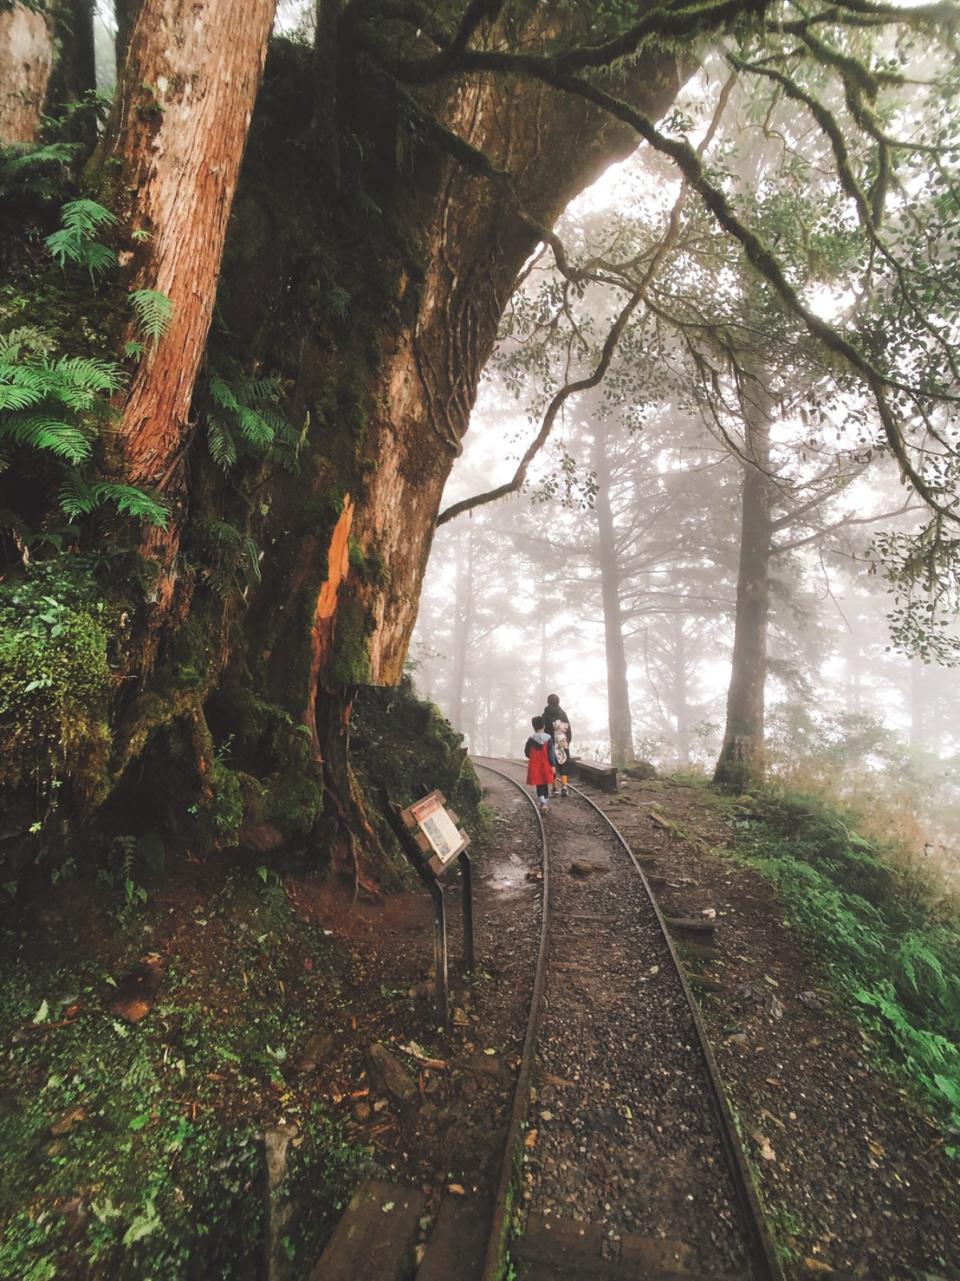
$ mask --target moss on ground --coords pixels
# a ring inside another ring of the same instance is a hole
[[[102,886],[94,897],[71,885],[51,897],[43,946],[34,931],[7,929],[0,973],[0,1034],[10,1049],[0,1065],[0,1239],[0,1278],[22,1281],[85,1278],[256,1278],[263,1226],[263,1127],[283,1118],[299,1126],[284,1189],[294,1199],[309,1197],[310,1213],[295,1216],[283,1245],[295,1268],[304,1270],[369,1158],[367,1152],[350,1146],[322,1103],[319,1080],[295,1067],[311,1034],[323,1029],[325,1012],[338,1005],[344,959],[322,930],[297,920],[277,876],[265,869],[230,872],[220,889],[198,889],[194,872],[164,883],[164,895],[137,911],[114,893],[112,913],[96,907],[112,897]],[[124,973],[154,946],[167,964],[156,1005],[141,1023],[131,1024],[110,1009]]]
[[[441,790],[472,836],[482,828],[481,788],[462,739],[434,704],[418,699],[408,678],[397,688],[365,688],[360,691],[354,707],[351,752],[353,764],[372,796],[385,789],[391,800],[404,807],[429,790]]]
[[[94,589],[90,573],[79,557],[62,557],[50,564],[35,566],[27,575],[0,586],[0,759],[3,763],[3,784],[10,787],[30,780],[42,796],[64,776],[71,776],[80,793],[94,801],[101,799],[107,784],[106,767],[111,745],[108,711],[114,680],[108,661],[108,636],[112,628],[112,612]]]

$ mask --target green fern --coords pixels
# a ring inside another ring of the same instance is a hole
[[[263,456],[267,453],[288,470],[295,468],[300,444],[297,434],[279,409],[283,394],[280,380],[273,377],[254,379],[231,365],[226,373],[215,369],[210,375],[207,383],[210,405],[207,415],[208,447],[212,458],[220,466],[225,468],[233,465],[242,452]]]
[[[194,522],[188,532],[188,541],[191,550],[202,567],[202,574],[209,587],[224,600],[235,594],[244,595],[252,584],[260,581],[261,575],[260,563],[261,552],[254,540],[229,523],[214,519],[201,519]]]
[[[26,446],[38,451],[47,451],[72,463],[82,462],[90,456],[92,449],[90,437],[78,426],[41,413],[28,414],[22,413],[4,416],[0,421],[0,439],[13,445]]]
[[[61,209],[63,226],[45,239],[45,245],[62,268],[69,262],[85,267],[94,278],[117,263],[116,253],[95,238],[102,230],[118,225],[118,220],[112,212],[96,202],[88,199],[80,199],[65,203]]]
[[[163,293],[147,288],[130,292],[129,299],[136,314],[140,329],[151,341],[156,342],[165,335],[169,328],[174,313],[173,302]]]
[[[208,422],[208,446],[211,456],[216,464],[224,469],[234,464],[237,459],[237,449],[236,444],[223,418],[215,418],[211,416]]]
[[[27,350],[49,350],[50,344],[31,333],[25,338],[21,330],[0,338],[0,454],[9,460],[10,451],[25,448],[67,464],[59,496],[62,509],[71,519],[106,506],[149,523],[165,527],[170,516],[165,504],[147,491],[130,485],[86,479],[77,468],[90,459],[96,437],[109,412],[107,399],[124,385],[124,372],[113,362],[91,357],[38,358],[22,354]]]
[[[126,484],[97,480],[89,480],[77,471],[70,471],[59,491],[59,500],[62,510],[73,519],[109,505],[120,513],[159,527],[166,530],[169,520],[169,510],[161,500],[147,490]]]
[[[916,994],[920,994],[921,989],[918,983],[918,972],[932,976],[937,996],[943,1000],[947,995],[947,984],[942,964],[936,954],[930,949],[924,936],[912,931],[900,940],[897,958],[910,986]]]
[[[20,143],[0,147],[0,198],[9,198],[28,193],[30,197],[51,203],[63,199],[70,166],[81,148],[79,143],[53,142],[42,146]],[[0,2],[0,11],[4,6]]]

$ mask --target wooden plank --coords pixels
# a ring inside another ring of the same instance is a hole
[[[320,1259],[310,1274],[311,1281],[404,1281],[412,1275],[418,1221],[426,1204],[426,1196],[421,1190],[381,1180],[370,1179],[360,1185],[343,1214]]]
[[[427,1244],[424,1258],[417,1272],[417,1281],[478,1281],[482,1274],[493,1206],[489,1195],[460,1197],[447,1195],[443,1198],[436,1221]]]

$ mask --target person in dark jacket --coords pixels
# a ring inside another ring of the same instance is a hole
[[[568,766],[572,736],[572,731],[568,715],[561,706],[559,696],[551,693],[547,699],[547,704],[543,712],[544,728],[553,741],[557,772],[559,779],[559,790],[555,777],[553,789],[553,794],[568,795]]]
[[[535,785],[541,812],[547,809],[551,783],[555,781],[556,760],[552,738],[545,730],[543,717],[536,716],[531,719],[534,732],[525,742],[524,753],[528,760],[527,783]]]

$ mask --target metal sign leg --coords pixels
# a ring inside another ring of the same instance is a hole
[[[434,920],[434,953],[438,1010],[444,1031],[449,1031],[449,996],[448,953],[444,890],[437,880],[431,880],[430,889],[434,904],[435,915]]]
[[[458,859],[461,868],[462,886],[463,928],[464,949],[463,970],[465,974],[470,975],[475,969],[475,949],[472,881],[472,870],[470,856],[464,851],[459,854]]]

